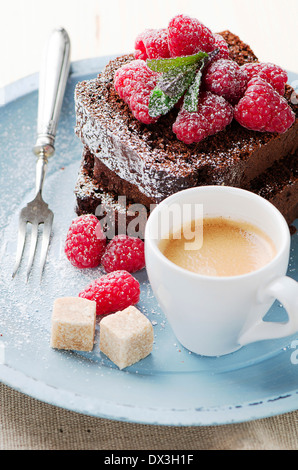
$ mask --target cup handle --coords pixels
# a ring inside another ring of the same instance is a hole
[[[258,299],[261,302],[268,302],[273,299],[277,299],[282,303],[288,314],[288,322],[265,322],[262,318],[246,331],[241,334],[238,341],[241,346],[254,342],[263,340],[280,338],[288,336],[297,332],[298,330],[298,282],[286,276],[284,276],[273,281],[261,291],[260,291]]]

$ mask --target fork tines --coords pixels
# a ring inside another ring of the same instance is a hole
[[[12,276],[14,278],[20,266],[26,241],[27,228],[27,224],[31,224],[31,237],[29,255],[27,270],[27,281],[28,281],[32,267],[37,246],[39,225],[43,225],[42,241],[40,261],[40,279],[42,275],[48,251],[53,221],[53,212],[49,209],[47,204],[43,200],[40,193],[38,193],[34,200],[21,210],[19,220],[19,224],[17,248],[15,264]]]

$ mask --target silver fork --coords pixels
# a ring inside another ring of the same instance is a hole
[[[26,240],[27,224],[31,223],[31,239],[27,271],[27,281],[28,281],[34,260],[38,239],[39,225],[43,223],[43,230],[40,263],[40,278],[41,280],[48,251],[54,216],[52,212],[42,198],[42,192],[48,160],[55,152],[54,148],[56,133],[70,66],[70,41],[67,32],[62,28],[58,28],[53,31],[49,39],[44,56],[39,79],[39,95],[37,129],[37,139],[33,151],[37,157],[36,168],[36,193],[35,198],[20,211],[18,238],[16,257],[15,264],[12,276],[14,278],[20,266],[23,255]]]

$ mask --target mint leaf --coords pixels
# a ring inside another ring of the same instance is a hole
[[[196,74],[194,79],[192,83],[189,87],[185,95],[184,100],[183,106],[185,110],[191,113],[196,112],[197,112],[198,108],[198,104],[200,88],[202,79],[202,71],[204,66],[203,64]]]
[[[152,117],[157,117],[168,113],[180,99],[191,84],[194,81],[196,73],[197,65],[178,67],[163,74],[161,78],[158,80],[156,88],[153,91],[150,96],[149,103],[149,115]]]
[[[152,117],[158,117],[168,113],[185,93],[184,107],[191,112],[197,112],[199,93],[203,69],[210,55],[201,51],[196,54],[188,56],[178,57],[167,59],[147,59],[147,66],[152,70],[161,74],[157,81],[157,85],[151,93],[149,101],[149,115]]]
[[[171,98],[167,95],[157,86],[152,92],[150,96],[149,103],[149,116],[154,117],[158,117],[162,115],[167,114],[174,106],[179,100],[182,95],[177,97]]]
[[[196,54],[188,56],[184,56],[166,59],[147,59],[147,66],[152,70],[159,73],[163,73],[167,72],[172,69],[183,66],[193,65],[204,59],[208,58],[210,56],[206,53],[201,51]]]
[[[157,84],[160,89],[171,98],[173,98],[178,95],[181,96],[194,80],[197,67],[196,63],[195,65],[189,66],[183,66],[177,67],[166,72],[162,76],[158,81]]]

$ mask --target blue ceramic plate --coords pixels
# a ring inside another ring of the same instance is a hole
[[[0,378],[3,383],[44,402],[88,415],[124,421],[163,425],[215,425],[246,421],[280,414],[298,409],[298,335],[286,339],[255,343],[223,358],[205,358],[190,353],[179,344],[158,305],[153,295],[144,270],[136,274],[141,286],[140,308],[154,324],[155,340],[152,355],[121,372],[99,351],[97,326],[95,347],[93,353],[62,352],[50,348],[51,313],[54,299],[61,296],[75,296],[93,279],[101,274],[100,270],[78,271],[65,258],[63,250],[66,232],[75,212],[74,188],[83,147],[74,133],[75,116],[73,95],[75,84],[80,80],[94,78],[109,58],[102,58],[78,62],[72,65],[56,141],[56,154],[50,162],[43,195],[55,215],[52,240],[43,280],[40,285],[38,265],[33,271],[28,283],[25,282],[26,259],[16,278],[11,280],[16,245],[19,209],[34,197],[35,159],[31,151],[36,136],[37,96],[37,76],[29,77],[1,90],[0,137],[1,146],[0,167],[0,223],[1,237],[0,260]],[[297,257],[298,249],[298,233],[292,237],[291,262],[288,275],[298,279]],[[267,316],[271,321],[285,319],[285,312],[277,302]],[[298,76],[290,75],[291,82]]]

